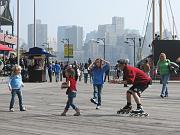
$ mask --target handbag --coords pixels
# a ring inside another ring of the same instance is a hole
[[[179,69],[179,65],[178,65],[174,62],[169,62],[168,68],[169,67],[170,74],[175,74],[176,75],[177,74]]]

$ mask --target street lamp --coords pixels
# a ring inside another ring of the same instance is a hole
[[[19,33],[20,25],[20,18],[19,20],[20,12],[19,14],[20,10],[20,4],[19,0],[17,0],[17,63],[19,66],[19,58],[20,60],[19,55],[19,43],[20,37],[19,39],[20,31]]]
[[[34,44],[33,42],[35,48],[36,46],[36,4],[35,0],[34,1],[34,32],[33,30],[34,34],[33,32],[34,40]]]
[[[133,41],[134,51],[134,66],[135,68],[136,61],[135,48],[135,38],[126,38],[127,42],[126,40],[125,43],[129,43],[128,40],[132,40]]]
[[[65,38],[64,40],[63,38],[61,42],[63,43],[67,42],[68,48],[68,65],[69,63],[69,38]]]
[[[103,43],[104,48],[104,52],[103,57],[104,55],[104,61],[105,59],[105,38],[97,38],[97,41],[95,42],[100,43],[101,40]]]

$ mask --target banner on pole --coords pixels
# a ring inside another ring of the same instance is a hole
[[[66,44],[64,46],[64,58],[68,58],[69,56],[69,58],[73,58],[73,44],[68,44],[70,45]]]

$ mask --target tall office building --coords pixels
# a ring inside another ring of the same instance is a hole
[[[118,34],[122,34],[124,31],[124,17],[112,17],[112,25],[114,28],[114,32],[116,32]]]
[[[82,49],[83,43],[83,27],[72,25],[74,26],[60,26],[58,27],[57,38],[58,52],[60,55],[58,56],[63,57],[64,47],[63,45],[65,44],[61,42],[63,39],[69,39],[69,44],[72,44],[73,46],[74,56],[77,56],[75,55],[76,51],[80,51]]]
[[[44,48],[48,48],[47,47],[42,45],[45,43],[47,43],[47,24],[43,24],[42,25],[41,20],[36,20],[36,44],[35,42],[36,47]],[[34,47],[34,24],[28,24],[28,48],[30,48]]]

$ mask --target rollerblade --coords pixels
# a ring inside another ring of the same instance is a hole
[[[117,114],[127,114],[131,112],[132,108],[132,106],[129,106],[127,105],[121,109],[117,111]]]
[[[93,103],[97,105],[98,103],[97,104],[96,99],[92,98],[89,100]]]
[[[136,110],[132,110],[130,114],[130,116],[140,117],[144,117],[142,116],[146,117],[150,115],[149,114],[144,112],[143,108],[137,108]]]

